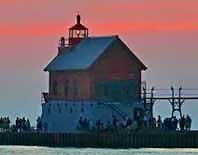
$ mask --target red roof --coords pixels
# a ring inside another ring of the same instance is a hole
[[[76,24],[70,28],[68,29],[71,30],[87,30],[87,28],[83,25],[79,23],[77,24]]]

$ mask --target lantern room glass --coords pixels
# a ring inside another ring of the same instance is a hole
[[[88,30],[87,29],[83,30],[76,29],[72,30],[74,29],[70,30],[69,31],[69,38],[83,38],[88,37]]]

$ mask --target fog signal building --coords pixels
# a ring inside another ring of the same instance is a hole
[[[69,29],[69,37],[66,41],[65,37],[61,37],[58,49],[58,53],[52,61],[48,64],[44,70],[45,71],[49,72],[49,93],[43,93],[45,101],[42,105],[42,113],[41,118],[43,131],[52,132],[80,132],[79,121],[83,119],[87,121],[94,126],[99,122],[105,125],[115,119],[122,122],[126,117],[134,120],[141,116],[144,110],[144,107],[141,101],[141,72],[147,69],[146,67],[117,35],[107,36],[97,36],[95,37],[89,36],[88,29],[81,24],[81,19],[80,15],[77,15],[77,23]]]

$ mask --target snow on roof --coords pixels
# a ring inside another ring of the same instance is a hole
[[[73,47],[64,53],[65,54],[58,55],[50,62],[44,70],[45,71],[54,71],[73,70],[82,70],[86,69],[92,65],[96,60],[105,50],[112,42],[118,38],[118,36],[114,35],[116,36],[93,37],[89,37],[84,39],[78,44],[74,47]]]

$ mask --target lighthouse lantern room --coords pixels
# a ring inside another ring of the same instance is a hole
[[[84,38],[88,37],[88,28],[87,28],[83,25],[82,25],[80,21],[81,21],[81,18],[79,14],[76,16],[77,23],[73,26],[70,28],[69,29],[69,46],[73,46],[77,44]]]

